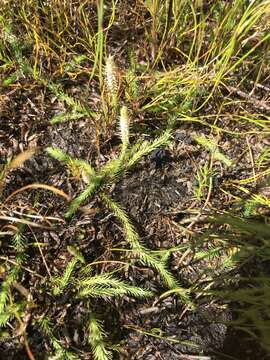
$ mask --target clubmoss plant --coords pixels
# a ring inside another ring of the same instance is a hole
[[[112,352],[107,349],[105,340],[106,334],[103,329],[102,323],[99,320],[98,321],[92,313],[89,318],[89,334],[88,341],[91,347],[94,356],[96,360],[111,360],[112,358]]]
[[[69,218],[74,215],[74,214],[81,205],[84,202],[95,193],[99,192],[102,188],[107,187],[123,174],[129,171],[142,157],[147,155],[159,147],[166,146],[169,142],[171,135],[171,130],[164,131],[166,132],[152,142],[145,142],[141,143],[140,141],[128,149],[128,126],[127,109],[123,108],[121,117],[122,125],[121,135],[123,143],[122,152],[118,159],[110,161],[106,164],[98,171],[92,170],[91,165],[87,165],[83,160],[74,159],[72,160],[70,156],[65,154],[60,150],[56,148],[47,148],[48,154],[57,159],[64,162],[68,165],[72,161],[77,164],[81,164],[88,173],[90,172],[92,177],[88,187],[76,198],[72,201],[66,214],[66,217]]]
[[[4,281],[2,281],[0,289],[0,327],[3,328],[13,319],[23,313],[26,305],[25,301],[18,302],[14,301],[14,291],[13,287],[16,282],[19,278],[20,274],[22,270],[22,267],[28,257],[26,255],[27,241],[19,231],[13,236],[13,246],[16,252],[16,257],[14,263],[8,271]]]
[[[77,164],[80,164],[87,170],[90,177],[88,187],[76,198],[72,202],[66,214],[68,218],[74,215],[79,206],[91,196],[99,193],[101,198],[105,203],[113,212],[123,225],[127,241],[130,245],[135,255],[144,265],[149,266],[156,270],[169,288],[174,288],[179,286],[171,273],[167,270],[166,265],[159,257],[155,256],[146,248],[140,244],[139,237],[137,233],[124,210],[103,191],[122,174],[127,172],[144,156],[150,153],[159,147],[168,144],[170,137],[170,130],[168,130],[158,138],[151,143],[138,143],[129,148],[129,126],[128,109],[122,106],[120,120],[120,136],[122,143],[122,148],[121,153],[118,159],[112,161],[105,165],[97,173],[89,164],[89,169],[84,161],[75,159],[73,160],[67,155],[58,149],[54,148],[48,148],[47,150],[50,155],[59,160],[64,162],[68,165],[72,161]],[[188,300],[187,292],[183,298],[184,302]]]

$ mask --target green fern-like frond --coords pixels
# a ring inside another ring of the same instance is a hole
[[[65,216],[68,218],[72,216],[77,210],[81,205],[85,201],[102,187],[105,186],[109,186],[117,177],[121,171],[121,164],[120,160],[116,159],[111,161],[102,168],[100,172],[91,178],[91,182],[87,188],[77,197],[72,201],[68,210]]]
[[[70,205],[68,210],[65,215],[68,218],[72,216],[83,202],[92,195],[93,195],[96,190],[100,186],[102,178],[101,176],[95,174],[95,170],[91,166],[91,165],[84,161],[79,159],[75,159],[71,157],[58,148],[48,147],[47,151],[52,157],[67,164],[67,165],[74,164],[81,168],[88,174],[89,178],[90,185],[77,197],[72,201]]]
[[[25,303],[23,302],[18,302],[15,304],[11,304],[6,306],[4,311],[2,312],[0,312],[0,328],[6,326],[8,322],[12,320],[15,316],[15,314],[21,313],[23,310],[25,306]]]
[[[54,295],[60,295],[63,291],[66,288],[71,284],[73,283],[72,278],[74,272],[77,264],[79,262],[83,264],[85,263],[85,260],[81,253],[75,248],[71,246],[68,246],[68,251],[74,256],[72,260],[68,262],[68,263],[65,270],[63,275],[61,277],[57,277],[53,279],[52,278],[52,283],[56,284],[53,290]]]
[[[19,232],[18,232],[13,236],[12,241],[14,247],[17,252],[23,252],[25,250],[26,244],[26,240],[24,236]]]
[[[48,147],[46,150],[48,154],[54,158],[59,161],[61,161],[67,164],[72,158],[64,152],[58,148],[52,147]]]
[[[170,257],[172,252],[171,249],[164,249],[166,250],[162,250],[157,254],[155,254],[159,256],[161,261],[165,264],[166,264]]]
[[[100,171],[99,174],[102,178],[105,185],[110,185],[112,181],[113,181],[120,175],[123,170],[123,165],[121,159],[113,159],[103,166]]]
[[[139,240],[139,237],[134,227],[131,223],[125,211],[121,208],[117,202],[113,200],[108,196],[104,193],[102,193],[101,196],[102,199],[105,203],[112,211],[121,222],[124,228],[126,236],[126,239],[130,244],[133,249],[137,249],[141,247]]]
[[[61,101],[66,102],[67,105],[73,107],[78,107],[78,103],[71,97],[64,92],[62,87],[60,84],[52,83],[54,82],[49,82],[46,84],[48,89],[49,90]]]
[[[223,163],[228,167],[232,165],[232,161],[219,150],[218,145],[213,139],[207,138],[203,136],[197,136],[199,137],[195,137],[196,142],[208,150],[212,155],[214,159]]]
[[[136,151],[134,151],[134,147],[130,149],[130,154],[131,154],[129,159],[127,162],[126,168],[129,169],[135,165],[141,158],[149,154],[155,150],[160,147],[163,147],[169,144],[171,136],[171,132],[170,130],[166,130],[162,135],[153,141],[149,143],[145,142],[141,144],[141,145],[138,150],[137,148],[137,144],[135,144],[135,147]]]
[[[83,160],[71,157],[64,152],[58,148],[52,147],[48,147],[46,150],[50,156],[51,156],[57,160],[63,162],[68,166],[70,165],[74,165],[78,167],[79,169],[83,169],[90,177],[95,176],[95,171],[89,163]]]
[[[168,287],[171,288],[179,287],[178,283],[168,269],[167,269],[165,264],[161,260],[161,259],[151,254],[149,250],[141,246],[141,247],[137,249],[136,253],[140,260],[143,264],[153,268],[154,269],[158,272]]]
[[[140,298],[140,299],[152,296],[154,295],[150,291],[144,290],[138,287],[130,286],[125,286],[128,284],[126,284],[121,287],[114,288],[114,287],[110,288],[105,286],[100,286],[86,287],[79,292],[79,297],[83,298],[87,297],[92,298],[99,298],[106,299],[116,297],[125,296],[123,295],[131,296],[136,298]]]
[[[79,360],[79,358],[77,355],[66,349],[62,346],[60,341],[56,338],[53,332],[53,328],[54,328],[53,324],[50,318],[45,316],[43,317],[37,321],[37,323],[44,335],[46,335],[50,341],[55,352],[54,355],[49,357],[50,360]]]
[[[205,250],[196,251],[196,253],[194,257],[194,259],[198,260],[207,259],[211,260],[213,259],[221,256],[221,252],[225,250],[224,249],[223,247],[218,247],[216,248]]]
[[[14,313],[9,311],[8,306],[5,309],[5,311],[0,313],[0,328],[5,327],[10,320],[14,317]]]
[[[0,298],[0,314],[4,312],[7,304],[10,289],[14,281],[18,278],[21,268],[22,263],[25,259],[25,254],[23,253],[19,253],[16,257],[16,265],[12,267],[12,268],[1,285]]]
[[[125,211],[113,200],[108,196],[102,192],[101,197],[105,203],[112,211],[121,222],[123,226],[125,231],[126,239],[129,243],[133,249],[134,253],[140,260],[143,264],[151,267],[155,269],[160,275],[169,288],[180,287],[176,281],[171,273],[167,270],[165,262],[158,257],[152,255],[150,251],[140,244],[139,237],[134,227],[131,223]]]
[[[60,277],[58,277],[54,279],[52,279],[52,282],[55,283],[55,286],[53,290],[53,294],[56,295],[60,295],[63,291],[71,282],[72,275],[74,271],[77,264],[78,260],[77,258],[73,258],[67,265],[64,274]]]
[[[53,324],[50,318],[45,316],[41,318],[37,321],[37,322],[43,333],[49,336],[51,336],[53,333]]]
[[[3,28],[3,38],[5,41],[8,47],[10,52],[11,52],[19,67],[19,71],[16,73],[19,75],[27,75],[32,74],[32,69],[28,61],[24,55],[23,57],[23,48],[21,43],[16,35],[14,34],[12,29],[10,25],[6,25],[1,21]]]
[[[93,354],[95,360],[111,360],[112,358],[112,354],[107,348],[107,346],[105,340],[106,334],[103,329],[102,323],[92,314],[89,319],[89,323],[88,327],[89,331],[88,341],[91,347]]]
[[[61,161],[68,165],[71,163],[75,163],[77,165],[81,167],[91,175],[94,176],[95,172],[94,170],[89,163],[83,160],[74,158],[68,155],[58,148],[49,147],[45,150],[47,150],[48,154],[59,161]]]
[[[146,249],[142,247],[140,247],[142,248],[137,250],[139,259],[142,263],[143,264],[148,266],[151,267],[156,270],[163,280],[166,285],[167,285],[169,289],[173,290],[174,289],[178,289],[177,293],[180,298],[183,302],[184,303],[192,307],[194,306],[194,305],[191,300],[189,294],[189,290],[187,290],[179,286],[178,282],[176,280],[169,270],[167,268],[165,262],[160,259],[160,258],[153,255]]]
[[[133,286],[125,282],[114,277],[110,274],[101,274],[103,275],[98,275],[85,279],[79,281],[79,293],[78,293],[80,297],[100,297],[104,298],[121,296],[122,295],[127,295],[132,296],[138,298],[144,298],[154,295],[151,291],[146,290],[139,287]]]
[[[91,196],[94,194],[100,185],[101,181],[101,178],[97,176],[96,177],[92,179],[92,183],[77,197],[72,201],[65,215],[66,218],[69,218],[74,215],[74,214],[81,205],[84,202]]]
[[[72,109],[71,113],[66,114],[66,119],[64,120],[69,120],[67,119],[73,120],[81,118],[85,116],[85,117],[89,117],[94,118],[95,114],[83,105],[77,100],[65,93],[61,85],[60,84],[56,84],[52,82],[48,82],[44,79],[40,79],[40,82],[50,90],[60,101],[64,102]],[[62,114],[58,117],[54,117],[51,121],[51,123],[55,124],[63,121],[63,118],[64,114]]]
[[[61,123],[72,120],[78,120],[84,117],[85,117],[85,115],[80,113],[72,112],[66,112],[68,113],[62,112],[64,113],[60,113],[54,116],[50,119],[50,123],[53,125]]]
[[[1,287],[0,300],[0,314],[1,316],[2,312],[3,314],[6,307],[8,299],[8,295],[9,289],[11,285],[14,280],[13,278],[9,277],[2,283]]]
[[[85,264],[86,262],[84,256],[82,254],[76,247],[72,246],[67,246],[67,249],[71,255],[73,255],[80,263]]]
[[[6,326],[8,322],[14,318],[14,314],[19,311],[19,305],[17,304],[15,305],[8,305],[6,306],[4,311],[2,312],[0,312],[0,328]]]

